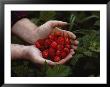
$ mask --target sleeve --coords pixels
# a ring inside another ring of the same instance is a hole
[[[23,18],[28,18],[28,13],[25,11],[12,11],[11,14],[11,27],[19,20]]]

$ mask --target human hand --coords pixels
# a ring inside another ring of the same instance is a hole
[[[43,39],[47,37],[48,37],[49,34],[52,33],[56,26],[57,27],[63,27],[67,25],[67,22],[59,21],[54,20],[52,21],[48,21],[42,25],[38,27],[37,28],[33,33],[34,33],[34,41],[32,42],[34,42],[38,39]],[[32,39],[33,39],[33,38],[32,37]]]
[[[53,65],[51,66],[58,64],[64,64],[71,59],[74,53],[75,53],[74,50],[75,49],[71,49],[69,54],[63,59],[58,62],[54,62],[50,60],[48,60],[42,57],[42,54],[40,50],[33,45],[31,46],[27,46],[25,50],[25,54],[26,53],[24,58],[36,64],[41,64],[39,65],[45,64],[46,61],[48,63],[46,64]],[[77,44],[77,42],[74,43]]]
[[[29,46],[27,46],[25,50],[25,54],[26,53],[24,58],[36,64],[40,64],[41,65],[45,63],[46,61],[47,63],[47,64],[51,65],[55,65],[57,63],[50,61],[52,60],[48,60],[42,57],[42,54],[40,50],[33,45]]]
[[[75,50],[77,50],[78,45],[78,41],[74,39],[76,39],[76,35],[69,31],[63,30],[57,27],[62,27],[68,24],[66,22],[58,21],[49,21],[44,24],[40,26],[35,30],[33,35],[35,39],[34,38],[34,42],[33,45],[37,39],[43,39],[47,37],[49,37],[47,36],[51,33],[57,32],[55,31],[60,31],[62,36],[63,34],[64,36],[69,35],[71,42],[71,49],[69,54],[63,59],[58,62],[51,63],[53,64],[51,65],[58,64],[63,64],[70,60],[72,57],[74,53],[75,55]]]

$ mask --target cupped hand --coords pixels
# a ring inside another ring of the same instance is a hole
[[[77,50],[73,48],[69,51],[71,52],[66,56],[67,57],[63,59],[58,62],[54,62],[50,60],[48,60],[44,58],[43,57],[41,51],[33,45],[29,46],[28,45],[25,49],[25,59],[26,59],[36,64],[41,64],[41,65],[45,64],[46,61],[48,63],[46,64],[53,65],[51,66],[58,64],[64,64],[71,59],[73,55],[75,52],[74,50]],[[78,44],[77,40],[76,42],[75,40],[73,44]]]
[[[72,58],[73,58],[73,54],[74,55],[76,50],[77,50],[79,42],[76,38],[76,35],[69,31],[64,30],[57,28],[55,28],[55,31],[59,31],[63,33],[60,33],[65,36],[69,36],[71,41],[71,46],[70,53],[63,59],[56,63],[59,64],[64,64]]]
[[[26,53],[25,56],[26,59],[31,61],[36,64],[41,64],[41,65],[45,63],[46,61],[47,63],[47,64],[51,65],[55,65],[57,63],[50,61],[52,60],[48,60],[42,57],[42,54],[40,50],[33,45],[29,46],[27,46],[25,50]]]
[[[67,22],[65,22],[53,20],[54,21],[48,21],[42,25],[38,27],[33,31],[33,35],[32,40],[33,38],[33,44],[36,40],[40,39],[43,39],[47,37],[48,37],[49,34],[53,31],[55,27],[62,27],[67,25]]]
[[[71,48],[70,53],[66,56],[67,57],[63,59],[58,62],[51,62],[54,64],[52,65],[57,64],[63,64],[70,60],[75,53],[75,50],[77,50],[78,44],[79,43],[77,39],[76,40],[76,35],[69,31],[63,30],[57,27],[63,27],[68,24],[66,23],[68,22],[57,21],[53,20],[55,21],[49,21],[37,28],[39,29],[36,29],[36,33],[35,38],[36,36],[40,38],[38,39],[43,39],[47,37],[48,37],[49,34],[56,31],[60,31],[62,35],[66,35],[64,36],[68,35],[69,35],[69,36],[71,40]]]

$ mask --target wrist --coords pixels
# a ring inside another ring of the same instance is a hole
[[[34,37],[33,33],[36,29],[38,27],[27,18],[24,18],[18,21],[13,25],[12,30],[13,33],[18,36],[25,41],[29,43],[33,43],[33,39],[32,38]]]
[[[24,50],[28,47],[27,46],[15,44],[12,44],[11,47],[11,56],[13,60],[16,59],[25,59],[26,57],[26,50]]]

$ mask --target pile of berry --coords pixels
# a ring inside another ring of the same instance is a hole
[[[71,47],[71,43],[69,35],[65,36],[66,35],[61,35],[61,32],[59,31],[58,31],[54,32],[54,33],[49,35],[48,38],[42,39],[40,39],[35,42],[35,46],[40,49],[40,50],[42,53],[43,58],[51,60],[55,62],[61,61],[60,60],[65,58],[70,52]]]

